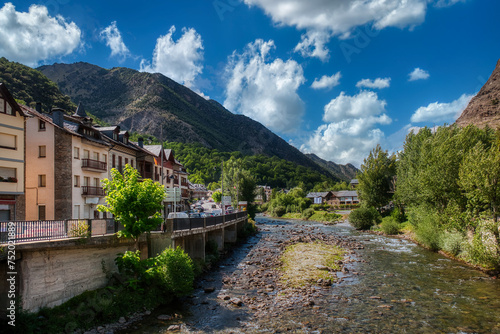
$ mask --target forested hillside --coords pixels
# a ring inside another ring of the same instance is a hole
[[[190,174],[189,178],[191,182],[196,183],[208,184],[220,181],[221,165],[221,161],[226,161],[231,158],[239,159],[243,168],[251,172],[255,179],[257,184],[270,186],[273,188],[286,188],[290,189],[301,184],[307,190],[312,189],[317,183],[324,183],[332,185],[338,180],[327,176],[313,169],[305,167],[277,157],[270,157],[263,155],[249,155],[245,156],[238,152],[229,153],[207,148],[198,143],[189,144],[170,142],[165,144],[165,147],[173,149],[176,157],[187,169]]]

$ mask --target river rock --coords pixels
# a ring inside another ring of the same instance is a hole
[[[171,320],[173,317],[169,315],[159,315],[157,318],[158,320],[167,321]]]
[[[205,293],[211,293],[215,291],[215,287],[205,287],[204,290]]]
[[[234,297],[235,298],[231,298],[230,301],[233,304],[237,306],[242,306],[243,303],[241,299]]]
[[[182,328],[181,327],[180,325],[172,325],[168,327],[167,330],[168,331],[178,331]]]
[[[118,322],[121,324],[124,324],[126,321],[127,320],[123,317],[120,317]]]

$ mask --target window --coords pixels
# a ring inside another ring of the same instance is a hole
[[[100,182],[99,178],[94,178],[94,186],[96,187],[100,187]]]
[[[107,163],[107,155],[105,154],[103,154],[103,162]]]
[[[93,152],[93,159],[97,161],[99,161],[99,153],[97,152]]]
[[[79,219],[80,217],[80,205],[74,205],[73,214],[73,219]]]
[[[128,158],[125,158],[125,165],[129,164],[128,163]]]
[[[40,146],[39,147],[39,158],[45,158],[46,156],[46,146],[44,145]]]
[[[16,179],[16,170],[15,168],[1,167],[0,168],[0,181],[5,181],[3,180],[9,181],[9,179],[12,181]]]
[[[39,205],[38,208],[38,220],[45,220],[46,218],[46,209],[45,205]]]
[[[46,175],[38,175],[38,186],[41,187],[46,187]]]
[[[89,150],[83,150],[83,158],[85,159],[89,159]]]
[[[74,178],[74,187],[80,187],[80,177],[79,175],[75,175]]]
[[[44,121],[40,120],[39,121],[39,131],[45,131],[46,129],[46,125]]]
[[[74,159],[80,159],[80,149],[78,147],[74,147]]]
[[[17,137],[14,135],[7,134],[3,133],[0,133],[0,148],[12,149],[16,150],[17,148]]]
[[[84,186],[90,186],[90,177],[84,177]]]
[[[120,155],[118,158],[118,168],[121,172],[122,170],[122,158]]]
[[[115,168],[116,166],[116,157],[114,153],[112,156],[112,168]]]
[[[131,167],[134,167],[134,161],[135,160],[131,159]]]
[[[0,98],[0,113],[4,113],[10,115],[14,115],[14,111],[9,103],[4,99]]]

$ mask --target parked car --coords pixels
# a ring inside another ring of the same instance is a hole
[[[180,218],[189,218],[189,215],[185,212],[171,212],[170,214],[169,212],[167,219]]]
[[[202,218],[201,214],[199,213],[193,213],[189,215],[189,218]]]

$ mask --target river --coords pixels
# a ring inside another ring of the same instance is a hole
[[[158,309],[149,317],[120,334],[156,333],[168,333],[168,327],[184,333],[424,333],[500,333],[500,281],[460,263],[424,249],[406,240],[375,235],[354,230],[348,223],[329,226],[313,222],[278,220],[261,217],[257,219],[260,233],[248,240],[246,244],[239,247],[215,269],[198,282],[195,292],[183,301],[184,306],[176,309]],[[339,244],[350,249],[343,262],[345,267],[344,271],[336,273],[338,280],[331,286],[317,285],[290,295],[277,280],[280,271],[276,269],[282,243],[291,238],[302,240],[325,236],[335,238]],[[156,318],[161,314],[178,314],[177,318],[166,322]]]

